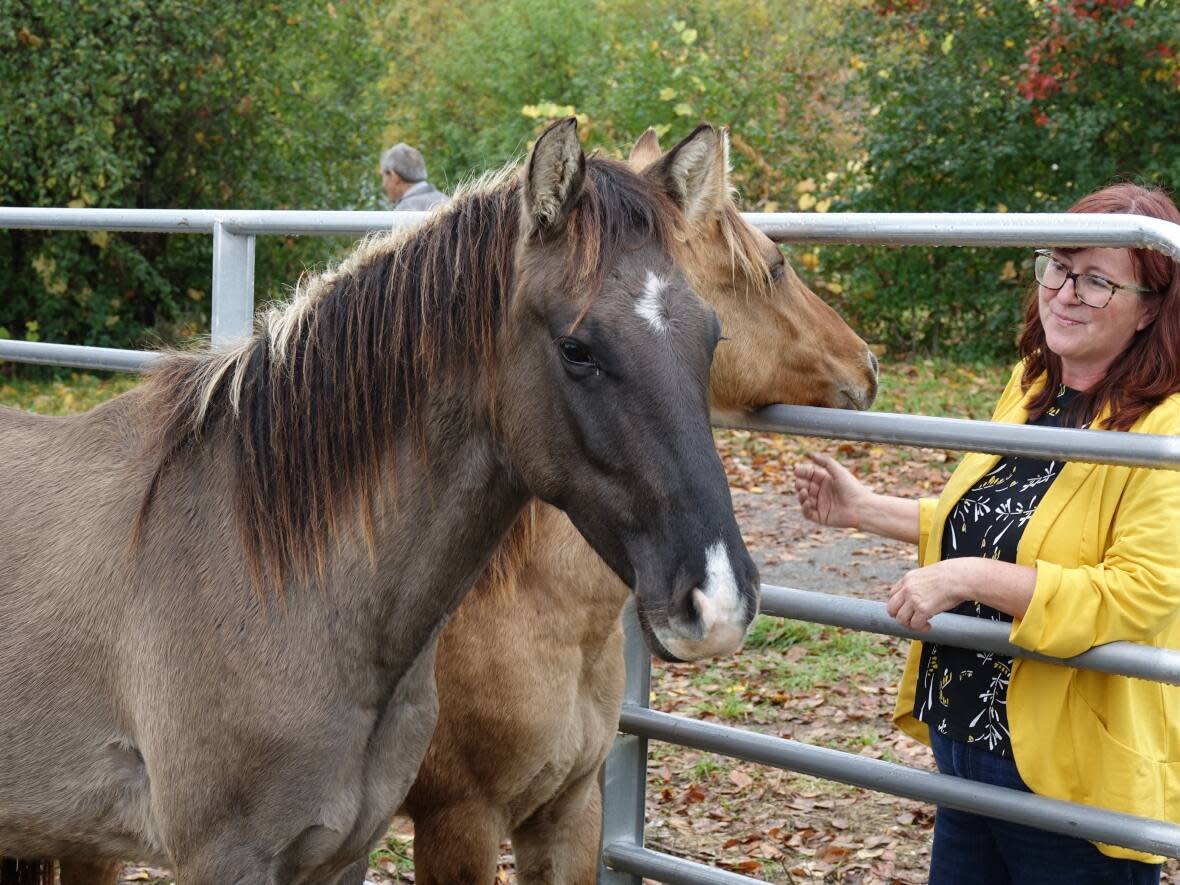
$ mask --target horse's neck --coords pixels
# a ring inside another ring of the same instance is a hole
[[[377,564],[368,587],[374,611],[390,640],[417,642],[433,633],[466,595],[527,500],[527,493],[502,460],[490,432],[483,425],[459,438],[437,428],[455,425],[448,421],[431,421],[424,447],[409,430],[401,435],[390,462],[374,538]]]

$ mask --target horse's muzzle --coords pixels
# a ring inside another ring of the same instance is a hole
[[[719,540],[706,551],[704,575],[679,575],[672,593],[665,621],[651,621],[649,640],[654,652],[666,651],[672,658],[687,661],[734,653],[741,648],[748,628],[758,610],[759,588],[757,569],[743,547],[734,555]]]

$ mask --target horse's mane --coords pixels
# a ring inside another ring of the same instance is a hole
[[[372,556],[378,480],[396,432],[408,428],[424,437],[428,400],[442,379],[461,373],[473,386],[496,365],[495,343],[515,281],[515,261],[521,216],[519,176],[509,166],[461,189],[452,202],[417,228],[367,237],[338,267],[301,279],[290,302],[261,313],[252,338],[225,352],[173,353],[161,360],[144,390],[157,430],[145,453],[155,466],[132,535],[136,543],[143,537],[161,478],[205,441],[218,436],[229,441],[235,475],[237,513],[254,584],[280,586],[293,573],[322,576],[330,542],[360,521]],[[565,290],[582,289],[594,296],[621,251],[637,240],[653,241],[669,252],[681,219],[666,195],[622,164],[593,156],[587,162],[584,186],[565,224]]]
[[[774,281],[770,272],[770,267],[762,253],[762,248],[754,230],[742,217],[734,201],[729,199],[715,217],[720,230],[722,243],[728,254],[732,277],[736,283],[738,279],[744,279],[747,294],[763,298],[770,298],[774,291]],[[689,229],[686,236],[699,242],[708,239],[707,233]],[[709,222],[709,218],[698,220],[698,226]]]

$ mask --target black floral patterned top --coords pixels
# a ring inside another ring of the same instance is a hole
[[[929,643],[923,645],[914,716],[947,737],[982,747],[1001,756],[1011,756],[1006,702],[1012,658],[991,653]],[[1015,562],[1018,545],[1026,524],[1065,463],[1018,456],[1003,457],[996,466],[957,502],[948,515],[942,539],[942,559],[972,556]],[[1045,415],[1029,424],[1059,427],[1062,413],[1079,391],[1063,386]],[[1012,616],[970,600],[955,607],[952,612],[1011,623]]]

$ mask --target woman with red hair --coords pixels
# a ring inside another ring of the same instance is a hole
[[[923,632],[934,614],[950,611],[1010,623],[1012,644],[1057,658],[1069,658],[1099,644],[1123,640],[1180,650],[1180,472],[1176,471],[968,453],[938,499],[918,501],[874,494],[834,460],[819,454],[795,470],[803,515],[824,525],[851,527],[918,544],[920,565],[892,586],[887,610],[904,626]],[[903,730],[932,746],[940,772],[1152,818],[1180,821],[1180,687],[936,644],[914,642],[900,687],[894,718]],[[1147,248],[1042,249],[1035,256],[1036,288],[1031,295],[1019,344],[1021,357],[995,410],[992,421],[1157,434],[1180,435],[1180,264]],[[1158,883],[1162,858],[940,807],[936,816],[930,883],[959,885],[1009,883]],[[1120,183],[1082,198],[1069,212],[1137,214],[1180,224],[1180,211],[1162,190]]]

